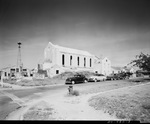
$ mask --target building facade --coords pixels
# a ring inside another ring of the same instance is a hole
[[[3,79],[7,79],[11,78],[15,77],[13,78],[21,77],[20,73],[20,69],[15,66],[11,66],[13,67],[7,67],[0,70],[0,76],[1,78],[3,73]],[[30,70],[26,68],[23,68],[22,71],[22,76],[27,77],[31,76],[30,75]]]
[[[122,67],[118,67],[112,66],[112,68],[111,66],[112,74],[117,74],[122,72]]]
[[[88,71],[93,71],[94,65],[94,55],[90,54],[89,52],[75,49],[68,48],[52,44],[50,41],[44,51],[44,57],[43,70],[47,70],[47,73],[49,77],[52,77],[63,72],[68,71],[83,71],[81,70]]]
[[[99,73],[108,76],[106,75],[110,75],[112,73],[111,70],[111,62],[107,57],[101,58],[99,58],[95,56],[94,70],[95,73]]]
[[[48,77],[52,77],[58,74],[60,74],[66,71],[89,71],[99,73],[101,73],[105,75],[109,75],[111,72],[111,63],[109,59],[105,57],[106,58],[101,59],[90,53],[86,51],[69,48],[64,47],[52,44],[53,43],[49,42],[44,51],[44,57],[43,70],[47,70]]]

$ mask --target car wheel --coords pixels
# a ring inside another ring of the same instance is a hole
[[[87,80],[84,80],[84,83],[87,83]]]
[[[75,81],[70,82],[73,84],[75,84]]]

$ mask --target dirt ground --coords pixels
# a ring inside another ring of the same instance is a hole
[[[111,116],[108,114],[102,112],[104,111],[95,111],[94,108],[90,107],[88,103],[88,99],[92,96],[88,95],[76,96],[71,96],[67,94],[67,92],[64,94],[60,95],[60,93],[50,96],[46,96],[33,102],[28,103],[28,106],[19,110],[15,111],[8,116],[6,120],[47,120],[117,120],[117,118]],[[47,116],[48,115],[50,116]]]
[[[117,97],[117,94],[121,94],[118,96],[128,95],[132,95],[134,98],[134,94],[138,94],[140,96],[144,98],[145,94],[150,95],[148,93],[149,90],[150,92],[150,85],[145,83],[143,84],[139,83],[137,87],[137,83],[133,83],[122,81],[113,81],[111,82],[98,82],[93,85],[92,84],[84,85],[86,86],[82,87],[79,85],[74,85],[74,89],[78,90],[80,94],[78,95],[80,96],[74,96],[68,95],[68,92],[63,90],[54,94],[49,95],[50,93],[48,92],[44,94],[43,93],[41,98],[36,100],[27,102],[25,107],[23,107],[9,114],[9,116],[5,119],[8,120],[59,120],[123,120],[126,118],[119,118],[114,114],[110,114],[107,110],[107,112],[103,109],[99,107],[97,107],[98,105],[97,99],[101,99],[99,98],[103,96],[103,99],[107,98],[111,98],[113,96]],[[143,91],[146,91],[144,95]]]

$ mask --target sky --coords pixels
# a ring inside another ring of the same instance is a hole
[[[131,62],[131,60],[135,59],[135,56],[142,52],[146,54],[150,54],[150,0],[0,0],[0,68],[16,65],[17,64],[18,48],[17,42],[22,42],[21,51],[21,58],[24,66],[31,69],[37,67],[37,64],[43,60],[44,56],[44,48],[47,46],[48,42],[62,46],[87,51],[99,57],[103,56],[109,58],[113,66],[124,66]]]

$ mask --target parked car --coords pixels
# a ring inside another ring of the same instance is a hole
[[[107,80],[120,80],[124,79],[129,78],[129,74],[124,72],[125,73],[112,74],[108,76],[107,75]]]
[[[120,73],[118,74],[117,75],[117,80],[121,79],[119,80],[121,80],[126,78],[126,74],[124,73]]]
[[[105,81],[106,80],[106,76],[102,74],[95,74],[94,76],[90,76],[88,80],[89,81],[95,81],[93,82],[101,81]]]
[[[129,77],[134,73],[127,72],[123,72],[118,74],[117,73],[118,79],[129,79]]]
[[[108,76],[107,75],[106,80],[118,80],[118,75],[116,74],[112,74]]]
[[[87,82],[88,80],[85,76],[80,74],[77,74],[72,77],[67,78],[65,82],[65,84],[70,84],[83,83]]]

